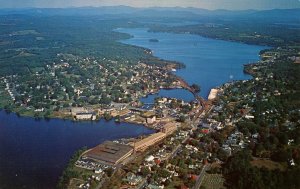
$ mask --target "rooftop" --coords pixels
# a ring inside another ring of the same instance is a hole
[[[130,146],[122,144],[111,142],[113,141],[105,141],[105,142],[95,147],[91,150],[87,152],[84,156],[92,159],[106,163],[112,164],[116,164],[120,162],[122,159],[133,151],[133,148]]]
[[[161,132],[157,132],[159,133],[155,133],[147,137],[146,138],[139,141],[135,143],[135,146],[139,146],[152,141],[160,138],[165,137],[165,134]]]

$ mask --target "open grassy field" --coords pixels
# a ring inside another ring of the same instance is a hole
[[[253,159],[255,160],[251,161],[251,164],[256,167],[260,168],[264,167],[271,170],[280,169],[278,170],[284,171],[286,169],[286,165],[280,164],[282,163],[275,162],[271,160],[267,159]]]

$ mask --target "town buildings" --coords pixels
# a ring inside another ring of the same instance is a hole
[[[101,163],[111,165],[115,165],[119,163],[120,163],[127,158],[133,153],[133,149],[131,146],[117,143],[111,141],[107,141],[95,147],[89,151],[84,154],[83,157],[89,158]]]

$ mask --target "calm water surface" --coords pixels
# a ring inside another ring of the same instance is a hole
[[[146,97],[139,99],[143,102],[146,103],[153,103],[155,99],[155,98],[160,97],[168,97],[175,98],[183,100],[187,102],[194,100],[194,98],[193,94],[186,90],[182,89],[161,89],[158,94],[149,95]]]
[[[52,119],[48,121],[44,120],[36,120],[32,118],[24,117],[19,117],[12,113],[8,115],[5,111],[0,111],[0,189],[17,188],[36,188],[40,189],[47,188],[54,188],[63,169],[75,151],[83,146],[92,147],[106,140],[110,140],[128,137],[136,137],[142,134],[148,134],[154,132],[142,126],[131,124],[122,123],[117,125],[114,121],[107,122],[103,120],[96,122],[73,122],[68,120]]]
[[[243,64],[259,61],[259,52],[267,47],[243,44],[241,43],[231,42],[206,38],[196,35],[187,34],[157,33],[148,32],[146,28],[133,28],[135,29],[120,28],[115,31],[126,33],[132,35],[133,37],[129,39],[120,41],[126,44],[134,45],[150,49],[154,52],[154,55],[162,59],[178,61],[185,64],[187,68],[176,71],[176,74],[180,76],[191,84],[195,83],[201,85],[201,95],[206,98],[209,93],[211,88],[218,86],[232,80],[240,80],[249,79],[252,77],[243,73]],[[149,39],[158,39],[160,42],[150,42]]]

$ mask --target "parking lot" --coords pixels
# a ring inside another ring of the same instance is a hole
[[[91,170],[100,170],[98,171],[102,170],[102,171],[110,167],[114,168],[114,167],[100,163],[93,160],[85,157],[81,157],[77,162],[76,160],[75,166],[86,169]]]

